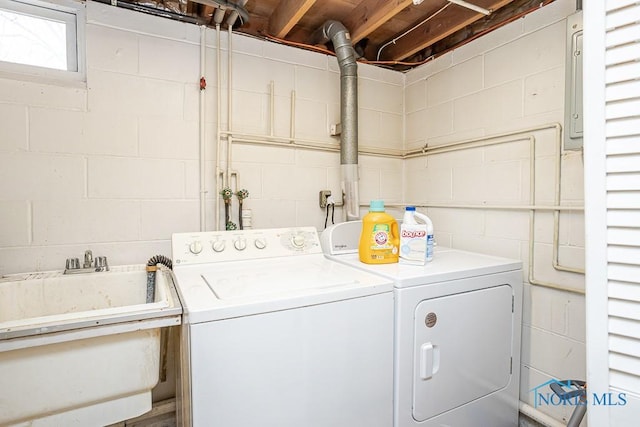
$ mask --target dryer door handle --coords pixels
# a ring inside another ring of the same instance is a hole
[[[430,379],[439,369],[440,360],[439,347],[429,342],[421,345],[420,350],[419,366],[420,376],[421,379],[426,380]]]

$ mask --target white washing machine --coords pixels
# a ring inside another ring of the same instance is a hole
[[[200,427],[390,427],[392,423],[393,363],[393,284],[391,280],[328,259],[323,255],[316,229],[298,228],[188,233],[174,234],[172,238],[173,272],[184,310],[180,404],[178,413],[181,425]]]
[[[522,298],[522,279],[521,261],[501,258],[447,248],[436,248],[434,260],[424,266],[401,264],[370,265],[359,262],[357,251],[361,227],[360,220],[336,225],[324,231],[321,237],[323,248],[329,258],[394,281],[395,309],[394,372],[394,427],[401,427],[512,427],[518,425],[519,378]]]

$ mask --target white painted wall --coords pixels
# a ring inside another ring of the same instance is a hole
[[[199,51],[200,27],[91,2],[87,2],[87,87],[69,87],[0,78],[0,209],[0,274],[63,268],[66,257],[81,256],[88,247],[96,255],[107,255],[111,264],[142,263],[156,253],[170,255],[170,233],[199,230],[199,166],[198,161]],[[330,125],[339,122],[339,75],[335,58],[234,34],[232,68],[233,104],[232,129],[247,133],[269,134],[269,83],[274,80],[275,98],[274,135],[288,136],[290,127],[291,91],[295,91],[295,135],[301,138],[334,143],[339,140],[329,136]],[[244,207],[252,209],[254,228],[300,225],[324,226],[325,211],[318,207],[318,192],[324,188],[340,194],[339,153],[265,147],[236,144],[233,151],[232,169],[239,173],[239,185],[251,194]],[[360,146],[402,148],[404,75],[372,66],[360,66]],[[206,90],[207,227],[214,227],[216,115],[216,39],[214,29],[206,32],[207,46]],[[362,199],[382,198],[390,202],[402,201],[402,161],[361,156]],[[222,100],[221,127],[227,130],[227,36],[223,31],[221,59]]]
[[[528,129],[564,121],[565,18],[575,11],[575,0],[560,0],[408,73],[405,87],[406,149],[414,149]],[[514,137],[503,138],[509,143],[406,160],[405,168],[405,202],[426,205],[501,205],[518,206],[554,204],[554,155],[556,151],[555,129],[527,131]],[[585,379],[585,330],[584,295],[530,285],[525,272],[521,381],[521,400],[534,406],[532,388],[550,379]],[[529,266],[529,210],[503,210],[430,208],[426,211],[434,222],[436,239],[439,244],[496,255],[522,259],[526,273]],[[537,211],[535,219],[535,279],[579,290],[584,289],[584,276],[577,274],[555,271],[552,266],[553,215],[547,211]],[[562,213],[560,219],[560,264],[584,269],[584,215],[580,212]],[[580,152],[562,152],[561,204],[579,206],[583,204],[583,164]],[[528,137],[535,138],[535,200],[530,200],[530,155]],[[538,407],[557,419],[568,419],[573,408]]]

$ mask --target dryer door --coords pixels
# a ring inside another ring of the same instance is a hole
[[[413,417],[418,421],[423,421],[501,389],[508,385],[511,376],[512,316],[512,289],[508,284],[495,287],[425,300],[418,304],[415,311],[414,342]]]

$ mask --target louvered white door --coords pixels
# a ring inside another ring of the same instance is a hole
[[[601,396],[608,392],[617,405],[607,405],[591,396],[588,416],[589,426],[619,426],[636,425],[640,416],[640,1],[632,0],[586,0],[585,5],[585,102],[591,104],[585,107],[585,167],[587,238],[587,340],[589,392]],[[617,396],[624,396],[625,404],[620,406]]]

